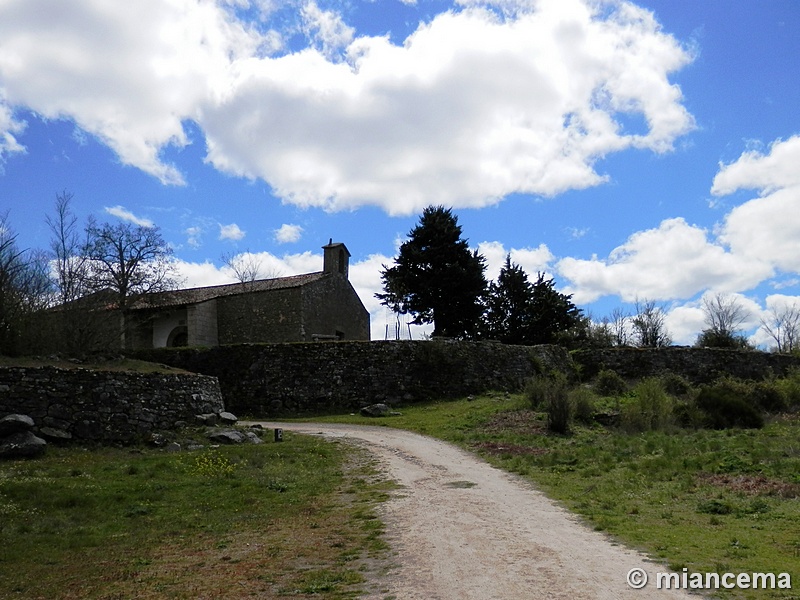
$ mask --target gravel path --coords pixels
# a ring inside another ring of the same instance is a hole
[[[613,543],[603,534],[592,531],[521,478],[505,473],[464,450],[432,438],[397,429],[332,424],[260,422],[264,427],[347,439],[364,444],[382,461],[388,475],[402,486],[379,510],[387,528],[387,541],[397,553],[398,567],[381,587],[389,591],[375,598],[442,600],[510,600],[698,598],[683,591],[655,589],[656,573],[666,568],[648,561],[644,556]],[[645,569],[651,582],[643,589],[633,589],[626,584],[626,575],[633,568]]]

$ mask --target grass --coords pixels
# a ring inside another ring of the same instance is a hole
[[[64,369],[89,369],[101,371],[120,371],[142,373],[155,373],[174,374],[189,373],[187,371],[162,364],[124,357],[119,357],[104,359],[95,358],[84,360],[62,358],[57,356],[47,357],[10,357],[0,355],[0,367],[24,367],[28,368],[53,367]]]
[[[170,454],[159,450],[49,448],[44,459],[0,462],[0,598],[79,599],[269,597],[296,598],[309,596],[334,599],[356,597],[387,563],[387,549],[381,535],[384,528],[375,513],[376,502],[386,498],[388,486],[364,451],[341,444],[286,432],[283,443],[234,446]]]
[[[679,571],[685,567],[691,572],[789,572],[795,587],[800,585],[800,419],[797,415],[775,418],[760,430],[675,430],[632,433],[602,427],[574,425],[569,437],[547,433],[545,413],[533,412],[522,396],[491,394],[472,399],[403,408],[401,416],[378,420],[358,416],[328,417],[319,420],[391,426],[408,429],[453,442],[480,454],[495,465],[532,480],[544,492],[584,518],[590,526],[648,554]],[[799,598],[789,590],[734,590],[720,594],[726,598]]]

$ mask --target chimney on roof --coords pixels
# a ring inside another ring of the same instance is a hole
[[[337,273],[348,279],[349,273],[349,259],[351,255],[343,243],[333,243],[331,238],[328,244],[322,247],[324,252],[323,273]]]

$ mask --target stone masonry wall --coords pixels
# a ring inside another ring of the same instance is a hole
[[[137,351],[134,356],[218,377],[227,409],[238,415],[261,417],[353,411],[372,403],[410,403],[433,399],[464,396],[490,390],[519,390],[527,379],[541,368],[571,370],[572,366],[568,353],[562,348],[551,346],[522,347],[490,343],[427,341],[331,342],[225,346],[207,349],[160,349]]]
[[[130,443],[153,431],[171,430],[181,422],[192,422],[197,414],[218,413],[224,410],[219,386],[215,378],[191,374],[169,374],[102,371],[83,369],[0,367],[0,417],[14,413],[26,414],[32,417],[40,431],[45,428],[68,434],[73,439],[117,443]]]
[[[793,368],[800,368],[800,357],[772,353],[705,348],[675,347],[657,349],[649,348],[621,348],[614,348],[576,351],[572,353],[572,359],[581,367],[581,376],[587,380],[603,369],[613,370],[626,379],[638,379],[670,372],[682,375],[694,384],[710,383],[722,376],[730,376],[742,379],[761,380],[771,375],[784,376]]]

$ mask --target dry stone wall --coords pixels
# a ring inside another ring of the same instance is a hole
[[[169,374],[102,371],[83,369],[0,367],[0,417],[14,413],[27,415],[33,418],[39,433],[51,439],[85,440],[108,443],[131,443],[154,431],[171,430],[182,423],[193,422],[197,414],[221,413],[224,409],[219,386],[215,378],[191,374]]]
[[[366,405],[380,402],[392,405],[468,395],[490,390],[520,390],[526,380],[540,369],[572,370],[569,354],[562,348],[551,346],[522,347],[491,343],[428,341],[336,342],[222,346],[208,349],[158,349],[135,352],[136,357],[218,377],[227,409],[239,415],[265,417],[355,411]]]
[[[760,380],[770,376],[785,376],[792,368],[800,368],[800,357],[772,353],[705,348],[673,347],[659,349],[618,347],[614,348],[575,351],[572,355],[573,359],[581,368],[581,377],[589,379],[604,369],[613,370],[622,377],[631,380],[660,375],[669,372],[681,375],[694,384],[710,383],[723,376],[730,376],[742,379]]]

